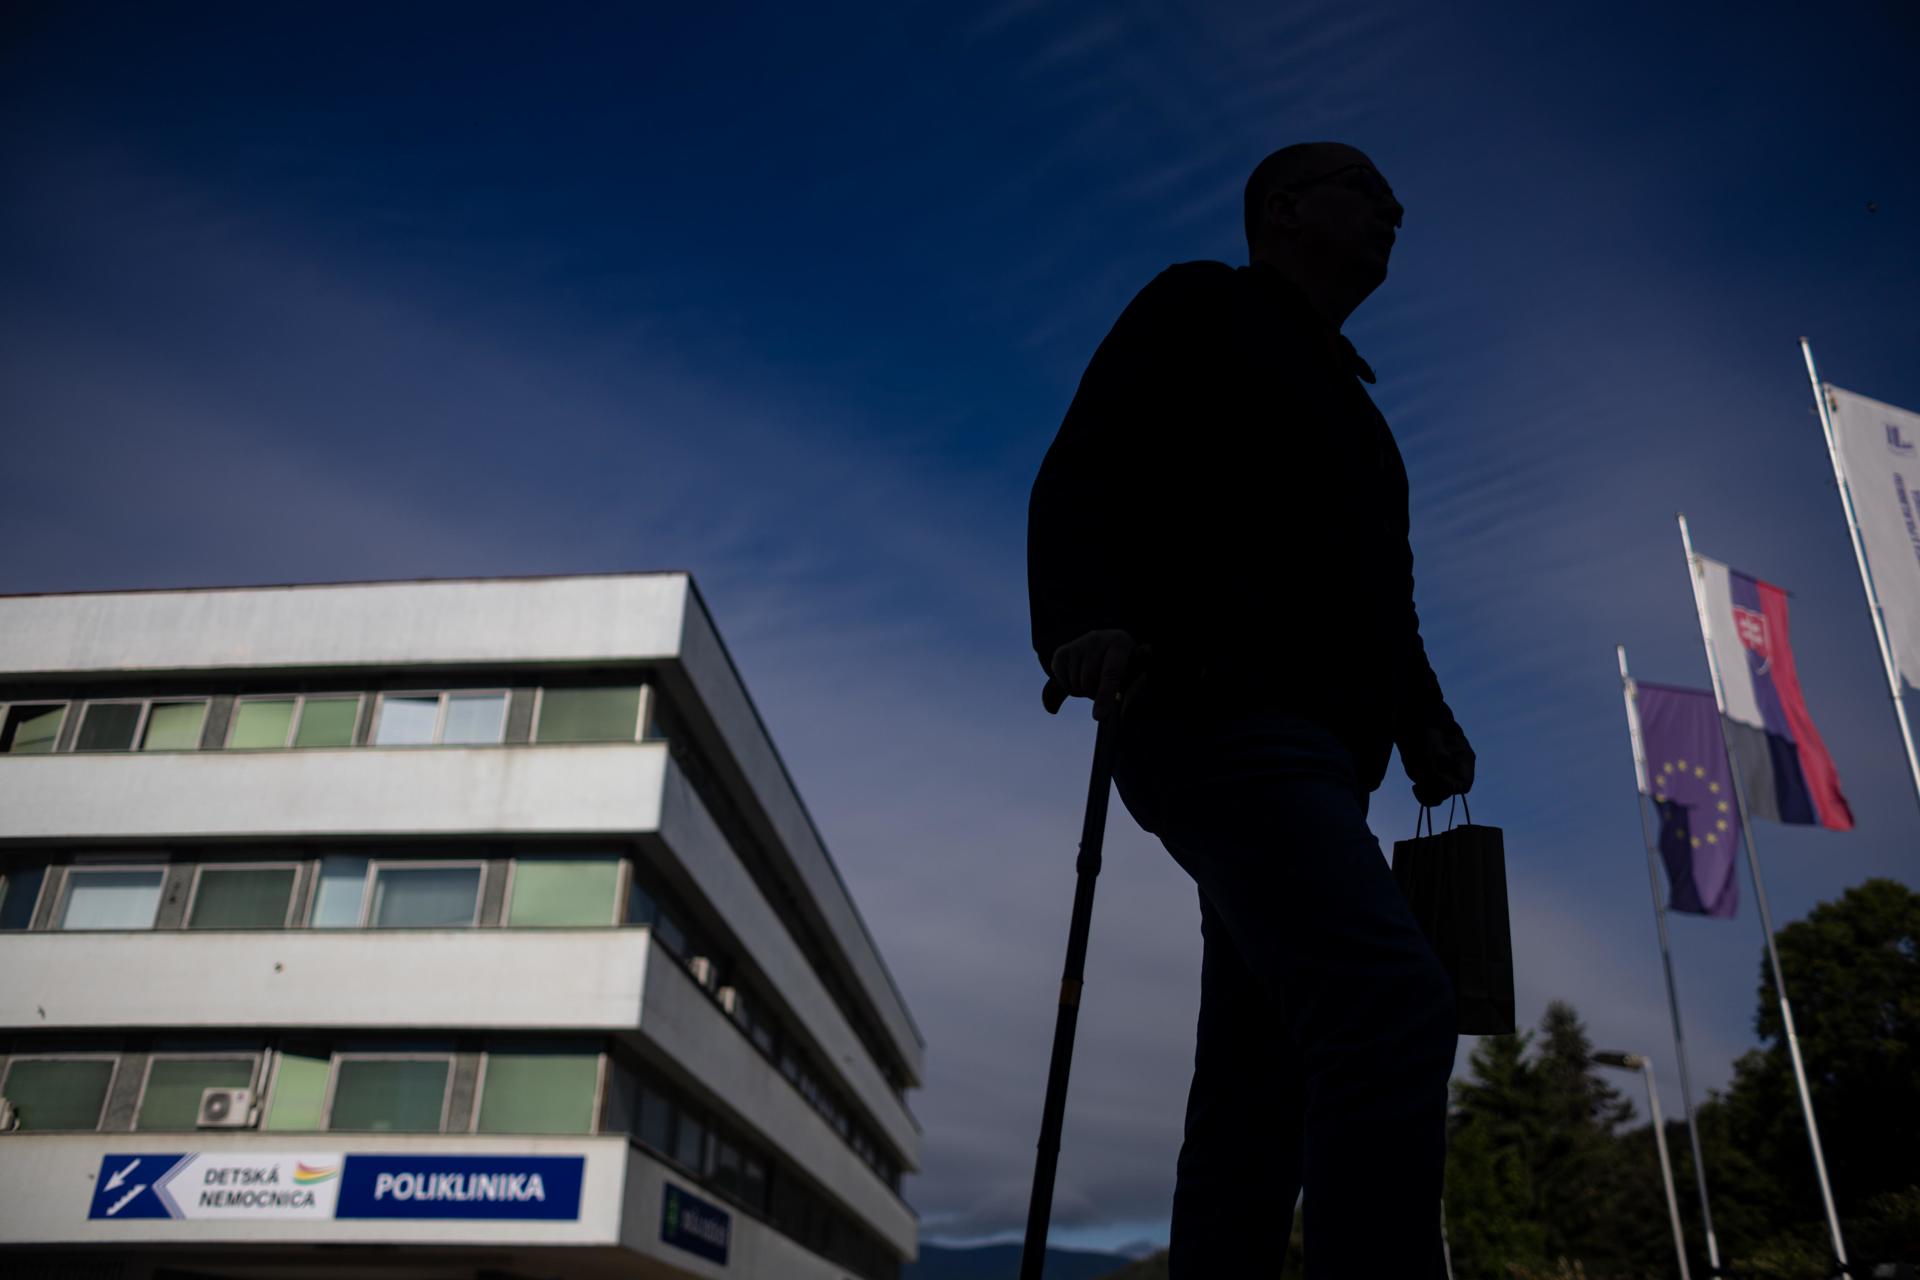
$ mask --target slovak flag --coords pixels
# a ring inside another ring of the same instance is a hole
[[[1855,823],[1835,768],[1805,706],[1789,642],[1788,605],[1785,591],[1702,556],[1696,556],[1704,624],[1723,686],[1726,743],[1737,765],[1752,814],[1785,823],[1816,825],[1839,831],[1851,830]]]

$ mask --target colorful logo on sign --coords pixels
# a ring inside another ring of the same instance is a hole
[[[339,1176],[341,1168],[337,1165],[327,1166],[313,1166],[302,1161],[295,1164],[294,1181],[296,1185],[308,1186],[331,1180]]]

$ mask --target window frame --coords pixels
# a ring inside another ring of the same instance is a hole
[[[299,702],[290,728],[287,749],[304,751],[353,749],[361,745],[356,738],[369,694],[364,691],[350,690],[328,691],[321,690],[304,692],[294,695]],[[351,699],[355,708],[348,743],[332,746],[297,746],[297,739],[309,701],[315,700],[342,701]],[[281,694],[261,696],[288,696]]]
[[[139,745],[143,739],[153,699],[149,698],[102,698],[81,700],[81,716],[76,726],[73,744],[69,751],[74,754],[103,755],[120,753],[137,754],[141,749]],[[79,746],[79,738],[84,733],[87,718],[95,707],[103,705],[137,705],[140,709],[135,721],[128,746],[120,748],[84,749]]]
[[[589,1130],[583,1133],[570,1135],[518,1134],[490,1131],[494,1136],[531,1137],[600,1136],[604,1131],[604,1110],[611,1077],[611,1053],[605,1042],[590,1049],[598,1059]],[[509,1054],[516,1053],[516,1045],[524,1045],[530,1048],[548,1048],[553,1046],[538,1040],[514,1041],[483,1042],[467,1123],[466,1132],[479,1135],[478,1122],[485,1095],[489,1063],[495,1050]]]
[[[632,854],[621,851],[515,851],[508,852],[500,915],[495,927],[503,929],[514,928],[534,930],[615,928],[652,926],[627,926],[625,922],[632,878]],[[603,924],[549,926],[509,925],[519,865],[523,858],[534,860],[553,858],[572,860],[611,859],[616,863],[617,870],[611,919]]]
[[[541,742],[539,733],[547,686],[543,684],[536,686],[526,746],[604,746],[643,741],[652,706],[653,685],[647,678],[639,678],[634,681],[639,690],[634,731],[631,739],[616,739],[599,742]],[[621,687],[626,686],[590,685],[555,685],[556,689],[571,690]]]
[[[367,746],[384,749],[410,749],[445,746],[466,747],[505,746],[507,722],[511,708],[512,689],[488,686],[471,688],[409,689],[379,690],[375,695],[375,707],[369,726]],[[443,741],[450,699],[457,696],[499,695],[503,700],[500,738],[497,742],[475,743],[447,743]],[[424,698],[431,695],[438,698],[432,740],[424,743],[379,743],[378,738],[387,698]]]
[[[122,1066],[122,1052],[115,1050],[107,1051],[20,1053],[10,1055],[4,1070],[0,1072],[0,1097],[12,1097],[5,1092],[15,1064],[25,1061],[89,1061],[106,1060],[110,1062],[111,1068],[94,1123],[90,1129],[54,1129],[33,1131],[56,1133],[100,1132],[106,1108],[112,1098]]]
[[[46,753],[16,753],[10,749],[0,753],[5,755],[24,754],[60,754],[58,749],[60,737],[66,726],[66,720],[75,704],[75,699],[56,699],[19,699],[0,702],[0,731],[4,731],[4,723],[14,709],[22,707],[59,707],[63,713],[60,724],[55,732],[53,745]]]
[[[288,895],[288,906],[279,925],[257,927],[263,929],[291,929],[303,895],[301,891],[301,872],[304,862],[296,860],[241,860],[237,861],[201,861],[195,863],[180,927],[182,932],[222,932],[222,927],[197,928],[192,923],[204,872],[209,871],[274,870],[292,870],[294,876]],[[225,931],[252,931],[226,927]]]
[[[140,860],[116,858],[110,861],[74,861],[63,866],[60,878],[59,893],[49,917],[52,932],[153,932],[157,926],[151,922],[142,929],[68,929],[65,918],[70,906],[75,875],[96,872],[154,871],[161,876],[153,916],[156,921],[161,900],[158,894],[164,894],[168,862],[163,858]]]
[[[39,912],[46,899],[50,881],[55,878],[52,874],[57,863],[34,861],[30,862],[41,870],[41,875],[35,889],[33,901],[28,911],[26,925],[18,930],[5,930],[6,933],[17,933],[35,932],[34,923],[39,917]],[[9,872],[29,863],[28,859],[8,860],[4,867],[0,867],[0,884],[7,884]],[[64,874],[58,878],[64,883]]]
[[[251,1062],[251,1078],[246,1088],[253,1094],[253,1103],[258,1108],[264,1101],[262,1060],[265,1050],[224,1050],[200,1051],[170,1050],[149,1052],[133,1106],[130,1132],[163,1133],[199,1132],[198,1124],[191,1130],[141,1128],[139,1120],[146,1098],[154,1062],[167,1060],[210,1061],[245,1060]]]
[[[272,1040],[260,1050],[269,1063],[261,1073],[256,1101],[260,1107],[261,1130],[266,1132],[265,1123],[275,1100],[282,1065],[287,1055],[288,1042],[314,1049],[326,1048],[327,1082],[322,1091],[322,1124],[326,1121],[330,1105],[333,1064],[335,1053],[333,1045],[323,1039],[306,1038],[297,1033],[291,1037],[280,1037]],[[279,1130],[274,1132],[302,1133],[307,1132],[325,1132],[324,1128],[316,1131],[296,1130]]]
[[[370,855],[368,859],[367,876],[364,887],[359,929],[418,929],[477,928],[486,893],[487,860],[482,858],[450,859],[424,858],[398,858]],[[379,872],[386,866],[409,868],[476,868],[479,872],[474,899],[472,917],[468,925],[435,925],[429,926],[409,925],[387,926],[373,924],[371,918],[374,911]]]
[[[155,696],[145,699],[145,706],[134,741],[135,745],[129,750],[136,754],[143,754],[149,751],[199,751],[206,732],[207,722],[211,712],[212,695],[195,696]],[[184,748],[147,748],[143,742],[150,725],[153,710],[156,706],[198,704],[204,709],[193,746]]]
[[[236,696],[221,743],[220,750],[249,751],[290,750],[303,706],[304,693],[268,693],[246,694]],[[282,701],[293,699],[294,707],[283,742],[277,747],[235,747],[232,742],[238,724],[240,708],[248,702],[269,701]]]
[[[395,1051],[363,1050],[343,1050],[335,1048],[330,1055],[327,1085],[322,1110],[322,1133],[415,1133],[423,1131],[407,1130],[336,1130],[332,1121],[340,1070],[343,1064],[355,1061],[436,1061],[445,1063],[447,1070],[443,1088],[438,1128],[424,1132],[446,1134],[450,1111],[457,1054],[455,1049]]]

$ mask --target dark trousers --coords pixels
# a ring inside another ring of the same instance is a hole
[[[1365,799],[1345,748],[1318,724],[1274,712],[1184,717],[1142,706],[1129,710],[1118,740],[1116,783],[1134,818],[1158,837],[1199,886],[1204,953],[1196,1054],[1174,1200],[1170,1266],[1171,1280],[1214,1280],[1278,1273],[1296,1198],[1303,1192],[1308,1280],[1427,1280],[1444,1275],[1439,1227],[1448,1083],[1456,1045],[1453,993],[1447,976],[1420,932],[1366,823]]]

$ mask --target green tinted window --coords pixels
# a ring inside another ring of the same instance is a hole
[[[329,1068],[329,1057],[323,1053],[306,1053],[282,1050],[273,1083],[271,1103],[264,1125],[266,1129],[316,1131],[323,1129],[325,1095]]]
[[[91,1130],[97,1128],[113,1069],[111,1060],[24,1060],[12,1062],[0,1092],[15,1104],[21,1130]]]
[[[607,688],[544,689],[541,694],[539,722],[535,738],[537,742],[579,742],[632,741],[636,737],[640,694],[639,685]]]
[[[351,746],[359,705],[358,696],[328,698],[307,697],[302,707],[293,745],[298,748]]]
[[[201,869],[188,924],[189,928],[232,929],[285,927],[295,876],[294,868],[222,868],[210,866]]]
[[[44,754],[52,751],[65,714],[64,705],[13,706],[6,711],[4,727],[0,727],[0,752],[15,754]]]
[[[608,925],[614,923],[619,860],[612,857],[577,859],[530,857],[516,860],[507,924],[512,927]]]
[[[180,1059],[162,1058],[151,1061],[145,1090],[136,1120],[138,1129],[195,1129],[202,1092],[208,1088],[247,1088],[252,1084],[253,1062],[240,1059]]]
[[[142,708],[140,703],[94,703],[86,706],[75,746],[76,751],[115,751],[131,749]]]
[[[538,1134],[591,1133],[599,1066],[597,1053],[488,1052],[482,1098],[476,1126],[480,1132]]]
[[[329,1129],[385,1132],[437,1132],[441,1128],[449,1066],[446,1059],[399,1060],[347,1059],[337,1064]]]
[[[151,707],[141,746],[141,750],[190,750],[198,748],[207,708],[206,702],[183,702],[179,703],[156,703]]]
[[[296,704],[294,699],[250,699],[237,704],[229,747],[235,749],[280,748],[286,746]]]

